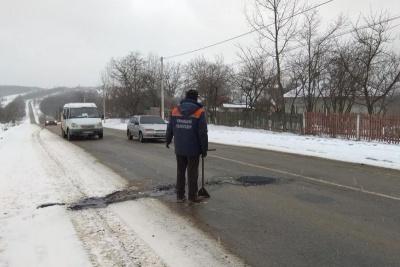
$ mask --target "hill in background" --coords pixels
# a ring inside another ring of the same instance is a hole
[[[0,85],[0,97],[11,95],[21,94],[26,93],[31,93],[40,91],[44,90],[43,88],[35,87],[22,86],[4,85]]]

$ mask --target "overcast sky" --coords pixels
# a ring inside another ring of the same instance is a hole
[[[51,88],[58,86],[99,86],[100,74],[111,58],[120,58],[132,51],[139,51],[145,56],[152,52],[161,57],[168,57],[207,46],[247,32],[251,30],[245,19],[244,10],[245,5],[248,0],[42,0],[0,0],[0,85],[18,85]],[[327,21],[341,12],[354,17],[361,12],[366,14],[371,10],[388,10],[392,16],[400,15],[400,0],[334,0],[320,8],[320,13]],[[223,56],[227,64],[239,61],[235,54],[237,44],[251,45],[256,35],[248,35],[230,42],[197,52],[171,59],[184,63],[202,54],[206,57]],[[329,0],[308,0],[312,4],[319,4]],[[400,26],[395,28],[396,32],[400,33]],[[393,25],[400,24],[399,18]]]

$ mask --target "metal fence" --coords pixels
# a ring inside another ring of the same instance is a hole
[[[397,144],[400,143],[400,116],[391,115],[389,116],[380,115],[358,114],[321,113],[311,112],[306,112],[304,116],[304,133],[312,135],[328,135],[332,137],[342,137],[350,139],[363,140],[371,141],[372,140]]]

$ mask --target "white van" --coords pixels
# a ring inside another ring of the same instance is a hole
[[[93,137],[97,135],[99,139],[103,139],[103,127],[102,122],[103,116],[100,115],[96,105],[93,103],[69,103],[64,105],[63,110],[61,118],[61,129],[63,138],[67,137],[69,141],[75,136]]]

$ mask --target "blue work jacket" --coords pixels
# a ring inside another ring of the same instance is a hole
[[[168,123],[166,135],[166,144],[170,144],[174,137],[175,154],[182,156],[197,156],[202,155],[203,151],[207,152],[208,148],[208,140],[207,125],[204,112],[202,108],[202,105],[193,100],[185,98],[181,101],[179,106],[173,109]]]

